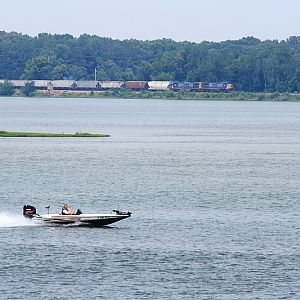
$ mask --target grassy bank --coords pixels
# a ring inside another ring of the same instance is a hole
[[[243,92],[236,91],[228,93],[207,93],[185,92],[163,91],[136,91],[124,90],[109,91],[91,91],[93,92],[66,91],[36,92],[35,96],[42,97],[53,97],[76,98],[105,98],[132,99],[158,99],[181,100],[221,100],[244,101],[300,101],[300,94],[292,93],[265,93]]]
[[[108,137],[111,135],[105,134],[99,134],[81,133],[70,134],[60,133],[43,133],[23,132],[16,132],[0,131],[0,137]]]

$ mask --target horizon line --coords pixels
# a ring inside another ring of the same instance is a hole
[[[45,34],[53,36],[62,36],[67,35],[71,36],[75,39],[78,39],[83,36],[98,37],[98,38],[109,39],[117,41],[128,41],[151,42],[164,40],[167,40],[172,41],[178,43],[191,43],[195,44],[208,43],[219,43],[231,41],[239,41],[245,39],[252,38],[257,40],[261,42],[270,41],[275,41],[279,42],[286,41],[290,38],[293,37],[300,37],[300,36],[296,35],[291,35],[289,36],[285,39],[275,39],[277,38],[271,39],[261,39],[255,36],[251,35],[241,37],[237,39],[226,39],[217,41],[215,40],[204,40],[200,41],[184,40],[176,40],[172,38],[168,37],[162,37],[155,39],[149,39],[127,38],[115,38],[107,36],[103,36],[95,34],[87,33],[76,34],[76,35],[69,33],[59,33],[41,32],[35,35],[30,34],[16,31],[10,31],[0,30],[0,33],[13,34],[18,34],[24,36],[28,36],[32,38],[38,38],[39,36],[40,35]]]

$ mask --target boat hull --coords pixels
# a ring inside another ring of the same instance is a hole
[[[37,215],[32,218],[32,220],[49,224],[66,225],[72,224],[79,225],[94,227],[99,227],[109,225],[124,219],[130,217],[130,213],[122,214],[92,214],[70,215],[49,214],[43,215]]]

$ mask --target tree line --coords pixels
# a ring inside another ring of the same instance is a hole
[[[248,37],[237,40],[218,42],[209,42],[205,41],[200,43],[186,42],[178,42],[168,39],[150,41],[128,40],[124,41],[84,34],[77,38],[67,34],[62,35],[42,33],[35,37],[13,32],[9,33],[0,30],[0,79],[53,80],[67,79],[80,80],[93,80],[96,72],[98,81],[111,80],[144,80],[191,81],[217,82],[228,81],[233,83],[236,90],[248,92],[300,92],[300,37],[293,36],[284,41],[272,40],[262,41],[253,37]]]

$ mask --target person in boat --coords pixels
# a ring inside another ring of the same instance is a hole
[[[82,214],[81,210],[79,209],[78,208],[76,212],[74,211],[69,210],[69,208],[68,204],[64,204],[64,206],[63,206],[61,214],[64,215],[78,215]]]

